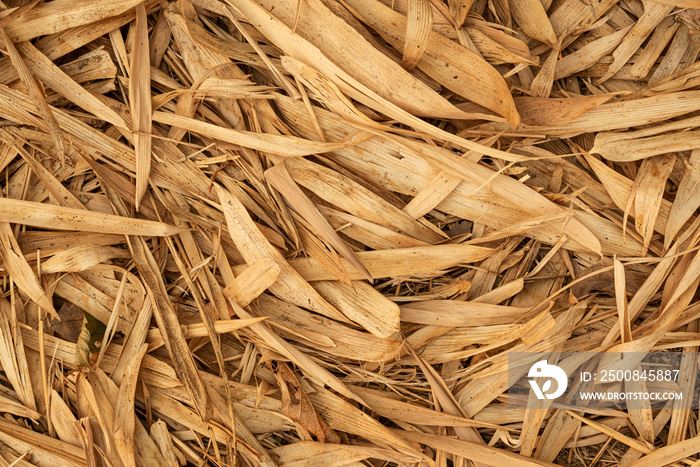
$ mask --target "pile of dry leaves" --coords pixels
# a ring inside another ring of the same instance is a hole
[[[510,352],[682,351],[685,368],[697,368],[700,342],[700,216],[700,9],[699,0],[6,0],[0,9],[0,466],[389,466],[699,465],[698,414],[687,400],[629,410],[578,410],[544,403],[535,408],[509,408],[507,363]],[[697,372],[677,384],[693,389]]]

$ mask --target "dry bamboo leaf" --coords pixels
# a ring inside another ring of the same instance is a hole
[[[464,440],[451,438],[443,436],[421,432],[411,432],[402,430],[398,435],[411,442],[424,444],[433,448],[443,450],[452,454],[460,456],[485,465],[507,465],[515,467],[551,467],[557,464],[554,464],[524,456],[504,450],[493,447]]]
[[[292,362],[301,368],[310,376],[327,385],[346,397],[359,402],[362,402],[360,398],[351,391],[336,377],[326,370],[319,366],[316,362],[276,335],[261,323],[256,323],[251,325],[251,330],[260,336],[269,347],[288,358]],[[236,314],[242,319],[250,319],[255,318],[236,304],[232,306]]]
[[[6,218],[0,225],[0,255],[4,262],[4,266],[15,283],[27,296],[55,319],[60,320],[59,316],[53,306],[51,299],[47,296],[35,274],[32,270],[22,254],[13,232]],[[4,198],[0,198],[0,202],[4,201]]]
[[[542,437],[535,452],[534,457],[547,462],[552,462],[567,442],[575,433],[579,429],[581,422],[571,417],[562,410],[557,410],[555,414],[549,421],[542,434]]]
[[[209,418],[211,407],[208,402],[207,392],[199,375],[193,359],[179,325],[175,311],[168,297],[162,277],[158,272],[157,264],[145,242],[141,237],[130,237],[129,246],[153,306],[154,314],[163,338],[165,346],[173,362],[179,377],[188,391],[193,403],[201,418],[205,420]]]
[[[695,148],[695,143],[700,135],[700,131],[694,131],[680,132],[670,136],[666,135],[635,138],[631,135],[628,137],[617,138],[604,132],[597,135],[595,144],[590,152],[600,154],[608,160],[617,161],[634,161],[673,152],[691,150]]]
[[[20,402],[9,398],[5,396],[0,396],[0,401],[2,404],[3,412],[14,416],[28,418],[34,421],[38,421],[42,416],[40,413],[28,408]]]
[[[654,467],[660,465],[667,465],[672,464],[685,458],[697,453],[700,447],[695,439],[688,439],[675,444],[662,447],[648,454],[637,461],[630,464],[630,467]]]
[[[498,157],[505,157],[508,161],[509,153],[485,147],[443,131],[406,112],[402,109],[385,100],[346,74],[335,65],[327,60],[316,48],[299,37],[292,34],[290,30],[265,11],[250,4],[244,3],[236,3],[236,7],[245,11],[246,17],[268,36],[273,37],[273,41],[281,42],[297,51],[304,51],[309,57],[309,61],[323,65],[324,72],[332,75],[334,81],[343,91],[362,102],[378,107],[380,111],[390,116],[396,116],[399,121],[411,122],[408,124],[419,130],[454,143],[462,147]]]
[[[656,223],[664,193],[667,179],[673,169],[675,157],[672,153],[643,160],[640,167],[636,184],[636,190],[634,194],[635,212],[635,224],[637,231],[643,236],[645,252],[649,245]]]
[[[380,446],[389,447],[405,455],[413,457],[413,463],[426,459],[415,447],[409,443],[358,408],[324,388],[314,385],[315,392],[307,394],[315,409],[333,429],[360,436]]]
[[[280,329],[280,334],[290,339],[303,343],[311,343],[325,353],[357,361],[379,362],[389,360],[397,354],[401,346],[401,341],[395,338],[380,338],[368,333],[356,330],[332,320],[314,315],[293,305],[275,299],[269,296],[262,295],[259,300],[258,305],[261,314],[270,317],[270,323]]]
[[[62,132],[60,127],[51,109],[47,103],[45,94],[40,84],[32,74],[4,28],[0,28],[0,37],[4,43],[7,53],[21,80],[35,104],[38,112],[44,120],[48,128],[57,151],[62,161],[65,159],[65,150]]]
[[[414,458],[407,456],[402,456],[393,451],[371,447],[342,445],[335,444],[331,445],[308,441],[304,441],[279,447],[272,451],[279,457],[280,465],[291,467],[316,466],[336,467],[362,465],[360,461],[371,458],[397,463],[410,462]]]
[[[530,308],[523,308],[466,301],[462,302],[449,300],[430,300],[401,305],[401,317],[402,321],[412,322],[431,325],[450,326],[482,326],[511,323],[518,320],[529,312]]]
[[[402,61],[402,67],[410,72],[418,63],[426,50],[430,34],[432,29],[433,17],[432,8],[429,0],[415,0],[408,2],[407,23],[407,29],[404,43]]]
[[[632,56],[657,25],[672,11],[673,7],[650,2],[645,5],[645,10],[643,14],[618,46],[613,53],[614,60],[604,75],[598,80],[598,84],[603,82],[612,77]]]
[[[400,323],[400,311],[398,306],[386,298],[367,283],[360,281],[355,281],[349,286],[337,281],[317,281],[312,284],[315,290],[349,319],[360,325],[374,335],[383,338],[390,337],[399,331]]]
[[[337,279],[345,284],[352,284],[340,256],[336,251],[317,236],[312,233],[310,227],[306,221],[300,218],[296,212],[292,214],[297,224],[297,231],[302,248],[307,252],[309,256],[319,262],[325,269],[333,274]]]
[[[5,420],[0,420],[0,440],[14,449],[18,452],[25,452],[30,449],[33,451],[32,456],[32,460],[38,465],[45,467],[49,467],[59,461],[68,466],[82,466],[86,465],[85,453],[82,447],[78,447],[22,427],[18,425]]]
[[[586,159],[607,190],[616,206],[623,211],[628,208],[628,203],[631,203],[634,183],[626,177],[614,171],[597,159],[589,155],[583,155]],[[666,224],[671,206],[667,200],[661,198],[655,225],[654,229],[659,232],[663,232]],[[634,204],[629,204],[629,215],[635,216],[636,212]]]
[[[602,94],[598,95],[567,99],[543,98],[526,96],[514,98],[515,103],[524,123],[528,125],[539,126],[556,126],[565,124],[579,116],[584,114],[613,98],[615,94]]]
[[[113,3],[102,0],[88,0],[77,5],[70,0],[61,0],[57,2],[45,3],[24,14],[15,21],[6,27],[7,33],[14,42],[25,41],[42,35],[53,34],[121,14],[137,5],[141,0],[130,0],[123,2]]]
[[[175,235],[183,229],[158,222],[99,213],[93,211],[81,210],[33,202],[4,198],[0,198],[0,211],[3,215],[3,221],[43,228],[54,229],[99,232],[107,234],[162,236]]]
[[[520,26],[525,34],[541,42],[546,43],[552,47],[556,46],[557,40],[544,8],[541,2],[533,0],[517,1],[509,0],[510,12],[515,20]]]
[[[653,422],[654,423],[650,400],[628,401],[627,406],[631,421],[637,430],[641,439],[652,445],[655,437]],[[628,381],[624,383],[625,391],[644,394],[649,392],[646,382],[640,380],[638,381]],[[641,371],[641,365],[636,368],[637,371]]]
[[[286,166],[294,181],[313,192],[321,198],[357,216],[372,222],[392,228],[397,228],[404,233],[427,243],[437,243],[442,237],[404,212],[378,196],[358,183],[330,169],[303,159],[289,160]],[[348,270],[349,275],[354,273]],[[358,269],[364,273],[364,269]]]
[[[631,25],[597,39],[585,45],[579,49],[563,57],[561,61],[557,62],[554,77],[555,80],[561,79],[584,70],[597,63],[600,59],[614,51],[632,27]]]
[[[371,280],[371,276],[365,267],[360,261],[352,250],[338,235],[318,211],[313,203],[303,192],[294,181],[286,169],[283,161],[265,172],[265,179],[283,195],[294,209],[308,222],[315,233],[331,246],[361,273],[366,279]]]
[[[462,113],[445,99],[385,56],[371,45],[349,25],[336,16],[319,0],[306,0],[305,8],[300,9],[295,33],[317,47],[319,52],[345,72],[374,91],[382,97],[415,115],[451,117],[458,118]],[[292,0],[277,2],[264,0],[259,2],[261,6],[281,21],[286,27],[291,28],[296,11],[296,2]],[[279,43],[280,48],[286,53],[318,69],[323,64],[303,59],[301,54],[307,54],[309,50],[295,50],[293,43]],[[228,2],[248,17],[250,5],[246,5],[238,0],[233,0]],[[404,25],[402,33],[407,31]]]
[[[466,28],[469,37],[473,42],[479,53],[489,64],[496,65],[512,63],[517,64],[537,65],[528,53],[523,56],[513,52],[499,43],[477,28]]]
[[[342,233],[346,236],[363,244],[370,248],[377,250],[422,246],[428,246],[426,243],[404,234],[399,233],[394,230],[365,220],[355,216],[328,208],[318,206],[319,210],[329,222],[334,229],[342,229]],[[413,217],[412,213],[408,213]]]
[[[136,159],[136,193],[135,204],[137,211],[147,188],[151,165],[151,94],[150,90],[151,84],[147,17],[143,2],[136,5],[135,36],[131,61],[129,93],[130,110],[132,116],[134,133],[133,137]]]
[[[134,395],[136,388],[138,373],[141,361],[147,350],[148,346],[144,343],[139,350],[138,354],[127,365],[121,378],[121,384],[114,408],[115,415],[113,421],[113,425],[114,441],[122,461],[125,466],[135,466],[134,437],[135,424]]]
[[[539,72],[533,80],[530,86],[530,92],[536,96],[543,98],[549,97],[551,92],[554,81],[554,76],[555,68],[558,56],[558,49],[554,48],[545,60]]]
[[[151,436],[157,444],[158,448],[163,456],[171,466],[180,466],[185,465],[186,461],[183,454],[179,450],[174,447],[172,439],[165,422],[160,420],[151,425],[150,432]]]
[[[190,118],[164,112],[156,111],[153,115],[153,121],[178,127],[206,137],[235,144],[254,149],[272,153],[280,156],[295,157],[331,151],[345,147],[348,143],[324,143],[311,141],[289,136],[284,136],[228,129]]]
[[[259,322],[265,319],[265,317],[258,317],[260,318],[246,319],[224,320],[212,321],[212,329],[218,334],[226,334]],[[191,338],[204,337],[209,335],[207,327],[203,324],[191,324],[183,327],[183,333],[187,339]],[[157,329],[150,329],[146,339],[152,345],[159,339],[163,340]]]
[[[276,282],[269,288],[272,292],[286,298],[294,303],[307,307],[323,315],[342,321],[348,321],[336,309],[322,298],[287,262],[276,249],[272,247],[256,227],[246,210],[240,201],[223,188],[217,186],[217,191],[229,227],[229,231],[241,253],[249,264],[266,257],[271,259],[278,265],[280,272]]]
[[[686,170],[679,186],[673,204],[669,213],[664,234],[664,248],[668,248],[685,223],[700,206],[700,199],[697,188],[700,181],[700,150],[696,149],[692,151],[686,167]]]
[[[56,391],[52,389],[51,394],[50,410],[51,422],[59,438],[63,441],[78,447],[82,447],[80,434],[76,426],[77,420],[69,407],[66,403]]]
[[[79,210],[84,210],[85,206],[67,189],[41,164],[33,157],[22,148],[22,144],[12,135],[4,130],[0,130],[0,138],[7,144],[13,146],[31,168],[35,175],[39,178],[56,201],[63,206]]]
[[[700,1],[696,0],[649,0],[656,3],[684,8],[689,8],[696,9],[700,8]]]
[[[648,404],[609,409],[506,409],[509,353],[608,350],[599,371],[640,362],[610,358],[617,351],[684,351],[683,368],[693,368],[700,318],[696,151],[700,121],[699,12],[690,1],[543,0],[539,3],[498,0],[172,0],[125,3],[13,0],[0,13],[0,22],[14,47],[0,66],[0,196],[1,363],[8,389],[0,398],[9,423],[32,431],[0,434],[0,465],[41,465],[232,465],[350,465],[385,463],[405,465],[522,465],[693,462],[691,401],[676,401],[655,412]],[[275,375],[263,362],[291,362],[281,397]],[[48,323],[32,296],[60,309],[61,323]],[[156,109],[149,130],[140,129],[137,112],[149,104]],[[66,331],[77,326],[70,312],[92,321],[81,338]],[[143,177],[144,158],[139,139],[151,139],[150,175]],[[576,356],[559,362],[568,373],[586,363]],[[619,390],[644,393],[656,388],[632,382]],[[66,145],[65,162],[58,163],[56,136]],[[92,364],[90,382],[74,370]],[[335,431],[338,444],[314,442]],[[693,371],[678,386],[693,388]]]
[[[223,292],[227,297],[235,301],[242,307],[246,306],[276,282],[281,270],[278,264],[270,258],[263,257],[257,260],[231,283],[227,285]]]
[[[433,367],[429,365],[411,349],[411,353],[413,357],[417,362],[429,383],[434,396],[445,412],[455,416],[463,415],[464,419],[468,417],[440,376]],[[474,427],[457,426],[453,428],[460,439],[479,445],[484,443],[478,431]],[[476,461],[476,466],[487,465]]]
[[[340,439],[336,433],[318,416],[301,384],[294,374],[286,364],[282,362],[268,362],[268,365],[274,372],[276,380],[282,394],[282,411],[311,432],[320,443],[339,443]]]
[[[0,299],[0,366],[14,389],[17,397],[30,413],[37,408],[22,338],[16,314],[13,310],[11,304],[4,299]],[[20,405],[12,401],[13,405]]]
[[[464,48],[458,46],[438,33],[431,32],[427,44],[426,52],[422,57],[417,66],[444,86],[468,99],[501,115],[514,126],[519,126],[520,119],[502,78],[494,69],[482,59]],[[374,0],[349,0],[348,2],[363,18],[369,24],[396,48],[400,49],[406,41],[407,18]],[[477,85],[477,83],[489,82],[489,86]]]
[[[111,259],[128,257],[128,254],[122,249],[96,245],[92,244],[85,244],[64,250],[54,255],[41,264],[41,270],[43,274],[48,274],[60,272],[81,272],[92,268],[98,264],[105,262]]]
[[[615,259],[614,262],[614,271],[615,293],[616,301],[618,312],[618,318],[620,323],[621,337],[622,343],[630,342],[632,340],[631,329],[631,322],[628,309],[626,281],[624,267],[619,260]]]
[[[425,247],[404,248],[390,250],[359,252],[358,256],[371,274],[373,279],[396,276],[416,276],[449,268],[459,264],[476,262],[485,259],[493,253],[493,249],[468,245],[436,245]],[[336,280],[336,278],[311,258],[301,258],[288,262],[306,281]],[[351,280],[362,280],[360,273],[350,275]]]

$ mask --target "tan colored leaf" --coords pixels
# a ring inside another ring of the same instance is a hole
[[[525,34],[541,42],[546,43],[552,47],[556,46],[557,40],[542,3],[538,0],[509,0],[510,12],[514,19],[520,26]]]
[[[52,300],[47,296],[35,274],[22,254],[6,215],[4,221],[0,223],[0,255],[4,262],[4,266],[12,279],[22,292],[24,292],[27,296],[55,319],[60,319],[56,311],[53,306]],[[4,198],[0,198],[0,203],[8,200]]]
[[[271,259],[278,265],[280,272],[276,282],[269,288],[272,292],[300,306],[304,306],[326,316],[346,322],[346,318],[312,289],[310,285],[293,269],[276,249],[268,242],[255,225],[241,202],[226,190],[217,185],[217,191],[228,226],[230,233],[241,253],[249,264],[266,257]]]
[[[41,228],[98,232],[109,234],[161,236],[167,236],[177,234],[181,229],[167,224],[134,218],[130,218],[112,215],[91,211],[75,209],[33,202],[4,198],[0,198],[0,211],[5,222],[17,223]]]
[[[4,28],[0,28],[0,37],[4,43],[7,53],[21,80],[35,104],[37,112],[42,116],[48,128],[57,152],[63,161],[65,149],[62,132],[60,127],[51,109],[46,101],[46,97],[40,84],[32,74]]]
[[[371,280],[371,275],[352,250],[338,235],[319,212],[314,204],[303,192],[288,173],[283,161],[265,172],[265,179],[283,195],[294,209],[308,222],[315,233],[331,246],[360,272],[366,279]]]
[[[410,72],[417,65],[427,48],[427,44],[431,33],[433,18],[432,9],[429,0],[412,0],[408,2],[407,26],[406,37],[404,44],[402,62],[402,67]]]
[[[135,155],[136,153],[136,196],[135,201],[137,211],[147,188],[151,165],[151,83],[148,36],[148,27],[145,8],[143,3],[139,3],[136,7],[135,36],[131,61],[129,95],[130,109],[133,121]]]
[[[283,362],[267,362],[270,369],[274,371],[275,378],[282,394],[282,411],[312,433],[320,443],[339,443],[340,439],[336,433],[318,416],[299,381],[287,365]]]

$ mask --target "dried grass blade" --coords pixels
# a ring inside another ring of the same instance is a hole
[[[136,7],[135,36],[131,61],[129,93],[130,109],[133,121],[134,136],[133,134],[136,161],[136,191],[135,204],[137,211],[148,185],[148,180],[151,168],[151,129],[152,123],[151,90],[150,58],[148,32],[148,26],[145,7],[143,3],[139,3]]]

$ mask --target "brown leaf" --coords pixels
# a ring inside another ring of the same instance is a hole
[[[316,412],[307,395],[303,389],[299,381],[286,363],[278,361],[268,361],[267,365],[273,371],[282,395],[282,412],[289,416],[310,432],[320,443],[340,443],[340,437],[325,422]]]

